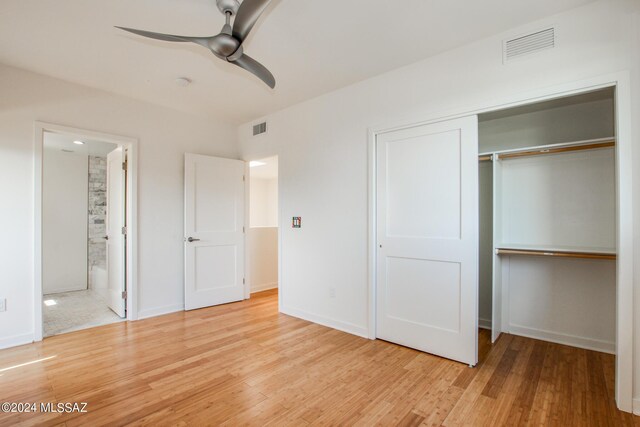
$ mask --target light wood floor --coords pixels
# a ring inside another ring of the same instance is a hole
[[[88,402],[87,414],[0,414],[0,424],[85,425],[287,425],[561,425],[640,425],[638,419],[616,410],[613,398],[614,357],[608,355],[504,334],[492,348],[485,330],[481,334],[481,364],[474,368],[385,342],[367,340],[277,313],[277,293],[270,291],[255,295],[250,301],[130,323],[120,323],[49,338],[41,343],[0,351],[0,402]]]

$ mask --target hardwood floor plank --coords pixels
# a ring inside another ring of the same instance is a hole
[[[89,413],[0,413],[0,425],[82,426],[116,425],[157,426],[249,425],[264,426],[349,425],[449,426],[478,425],[640,426],[638,418],[616,410],[614,399],[614,356],[505,334],[492,346],[489,331],[479,331],[479,364],[474,368],[387,342],[368,340],[278,313],[277,291],[266,291],[244,302],[173,314],[135,322],[120,323],[48,338],[40,343],[0,351],[0,395],[5,402],[87,402]]]

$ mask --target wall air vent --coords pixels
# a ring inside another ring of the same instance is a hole
[[[253,136],[257,136],[263,134],[267,132],[267,124],[266,122],[262,122],[253,126]]]
[[[506,63],[512,60],[541,51],[554,48],[556,43],[555,36],[555,28],[551,27],[546,29],[514,38],[509,40],[505,40],[503,44],[503,62]]]

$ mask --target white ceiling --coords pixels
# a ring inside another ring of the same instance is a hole
[[[82,139],[67,135],[50,132],[44,132],[44,147],[48,149],[59,150],[71,153],[88,155],[93,156],[106,157],[108,153],[117,148],[116,144],[93,140]],[[82,145],[75,144],[74,141],[80,141],[85,143]]]
[[[212,0],[1,0],[0,5],[0,62],[153,103],[236,123],[245,122],[293,104],[420,60],[438,53],[552,14],[588,3],[593,0],[273,0],[245,45],[245,51],[270,69],[277,79],[277,89],[271,90],[253,76],[234,66],[219,60],[200,46],[149,40],[114,29],[115,25],[183,35],[217,35],[224,20]],[[190,87],[182,88],[175,84],[175,78],[185,76],[194,81]]]

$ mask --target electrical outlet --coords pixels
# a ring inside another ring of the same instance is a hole
[[[0,298],[0,312],[2,312],[6,311],[6,298]]]
[[[335,298],[336,296],[336,289],[334,288],[330,288],[330,298]]]

